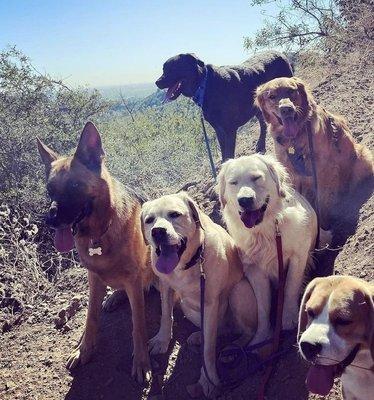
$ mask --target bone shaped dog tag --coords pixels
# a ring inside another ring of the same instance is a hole
[[[96,247],[98,248],[88,248],[89,256],[91,256],[91,257],[95,255],[101,256],[102,254],[102,248],[100,247]]]

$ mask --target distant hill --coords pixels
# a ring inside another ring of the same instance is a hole
[[[135,99],[139,100],[144,98],[155,92],[156,88],[155,83],[140,83],[138,84],[129,84],[121,85],[105,86],[97,87],[97,90],[101,93],[103,97],[110,100],[117,101],[121,100],[121,94],[126,99]]]

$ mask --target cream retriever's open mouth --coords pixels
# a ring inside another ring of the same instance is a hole
[[[269,204],[270,196],[268,195],[265,200],[264,204],[258,209],[255,210],[245,209],[243,211],[239,211],[239,214],[242,221],[247,228],[251,228],[261,223],[268,205]]]
[[[173,245],[166,243],[159,244],[156,248],[156,252],[157,258],[156,263],[156,267],[159,272],[166,274],[170,274],[175,268],[178,264],[181,257],[186,248],[187,240],[186,238],[183,238],[179,244],[175,244]]]
[[[174,100],[178,98],[182,91],[182,81],[177,81],[176,83],[168,88],[166,93],[164,103],[166,103]]]

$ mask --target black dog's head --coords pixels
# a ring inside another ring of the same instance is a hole
[[[164,63],[162,76],[155,82],[158,88],[163,89],[167,88],[166,99],[170,101],[176,99],[181,94],[188,97],[192,97],[195,93],[198,87],[201,77],[203,73],[205,64],[194,54],[188,53],[186,54],[179,54],[169,59]]]
[[[100,136],[94,124],[88,122],[84,128],[77,148],[74,155],[66,157],[60,156],[38,139],[38,148],[42,161],[45,165],[47,178],[47,189],[51,202],[50,208],[46,218],[46,223],[55,230],[55,243],[57,250],[62,252],[70,250],[74,245],[72,233],[72,227],[76,222],[90,213],[91,207],[96,197],[105,195],[108,190],[107,186],[101,176],[104,153]]]

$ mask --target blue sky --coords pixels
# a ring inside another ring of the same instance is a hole
[[[262,8],[250,6],[250,0],[178,0],[174,1],[158,0],[65,0],[61,1],[49,0],[0,0],[0,50],[9,45],[15,45],[32,59],[33,64],[41,71],[46,72],[58,78],[63,78],[71,85],[83,85],[96,86],[148,82],[154,81],[160,74],[163,62],[169,57],[182,52],[194,52],[206,62],[220,65],[240,63],[249,56],[243,47],[243,38],[254,33],[263,23]]]

